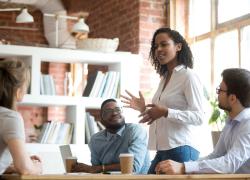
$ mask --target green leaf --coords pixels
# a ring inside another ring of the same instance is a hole
[[[218,119],[220,116],[220,112],[218,108],[215,108],[209,120],[209,124],[216,123]]]

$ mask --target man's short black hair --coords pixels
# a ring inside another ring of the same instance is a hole
[[[250,107],[250,71],[240,68],[228,68],[230,69],[225,69],[222,73],[223,80],[225,83],[227,87],[227,94],[235,94],[236,96],[239,100],[241,104],[245,107]]]
[[[106,100],[101,104],[101,116],[102,114],[103,108],[105,105],[106,104],[110,102],[113,102],[117,103],[118,102],[114,99],[111,98]]]

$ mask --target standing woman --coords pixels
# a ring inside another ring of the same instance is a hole
[[[0,128],[0,174],[7,173],[32,174],[42,174],[42,168],[40,159],[36,156],[29,156],[25,148],[25,141],[24,124],[23,120],[21,116],[17,111],[17,102],[20,102],[26,92],[29,82],[30,77],[28,69],[22,61],[8,60],[1,60],[0,63]]]
[[[148,172],[150,174],[155,174],[155,166],[161,161],[169,159],[179,162],[184,162],[192,160],[197,160],[199,156],[199,152],[196,148],[194,141],[194,133],[199,126],[203,123],[204,116],[203,105],[203,87],[198,77],[191,69],[193,66],[193,58],[192,53],[185,39],[176,31],[172,30],[169,28],[160,28],[155,32],[151,43],[150,58],[152,64],[161,78],[158,88],[152,100],[152,104],[146,105],[143,95],[139,91],[139,98],[126,91],[129,96],[121,96],[126,106],[140,111],[142,119],[139,121],[142,123],[146,123],[150,124],[149,133],[149,150],[157,150],[156,155],[152,162]]]

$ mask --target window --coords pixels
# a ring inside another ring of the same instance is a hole
[[[250,48],[250,25],[248,26],[247,26],[243,28],[242,29],[241,34],[242,32],[241,47],[241,62],[240,66],[243,68],[250,69],[250,54],[249,56]]]
[[[250,11],[250,1],[248,0],[218,0],[218,23],[222,23],[239,17],[243,16],[249,13]]]
[[[249,54],[250,50],[250,0],[170,0],[170,7],[172,7],[170,15],[170,24],[171,28],[175,29],[185,36],[192,50],[194,58],[194,69],[200,77],[201,81],[206,88],[209,94],[215,97],[215,88],[220,84],[222,69],[234,67],[242,67],[250,70],[250,58]],[[204,156],[211,152],[211,145],[212,147],[210,130],[212,130],[205,125],[201,127],[202,135],[196,138],[200,145],[201,156]],[[209,110],[208,112],[206,119],[210,118]],[[210,108],[207,105],[207,111]],[[183,14],[187,15],[184,18]]]
[[[249,54],[250,50],[250,0],[186,0],[175,0],[176,6],[186,4],[187,17],[182,24],[185,26],[185,36],[193,50],[194,60],[194,70],[197,72],[205,86],[210,93],[215,94],[214,88],[221,82],[221,73],[224,69],[232,67],[242,67],[250,70],[250,58]],[[179,16],[177,12],[175,16]]]
[[[190,6],[189,15],[189,34],[191,37],[194,36],[209,32],[211,28],[211,23],[210,16],[211,18],[211,13],[210,8],[211,10],[211,5],[210,0],[190,0],[190,3],[189,8]],[[205,8],[199,8],[201,7],[207,7]]]
[[[199,76],[201,80],[209,93],[211,91],[210,87],[211,83],[211,65],[210,61],[211,57],[210,46],[210,39],[206,39],[201,41],[200,41],[191,45],[191,49],[194,57],[194,69]]]
[[[228,68],[239,67],[239,57],[238,53],[239,49],[238,44],[238,35],[236,30],[235,30],[233,31],[232,31],[220,34],[215,38],[214,57],[214,83],[216,86],[220,83],[221,79],[221,73],[224,69]]]

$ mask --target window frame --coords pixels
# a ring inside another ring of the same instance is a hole
[[[242,34],[241,32],[243,28],[249,25],[250,25],[250,13],[222,23],[218,23],[217,18],[218,20],[218,0],[211,0],[211,28],[209,32],[191,37],[189,35],[189,10],[190,0],[171,0],[170,3],[170,7],[172,7],[172,13],[169,14],[170,18],[173,22],[174,23],[170,22],[170,28],[175,29],[179,32],[178,27],[184,27],[185,30],[181,32],[184,36],[189,44],[190,45],[191,45],[196,42],[207,39],[210,39],[211,61],[211,89],[213,89],[217,86],[214,81],[215,81],[215,74],[214,70],[215,58],[214,54],[215,52],[215,41],[216,37],[223,33],[228,32],[233,30],[237,30],[238,36],[239,58],[238,56],[239,61],[239,65],[241,68],[241,40]],[[179,12],[178,6],[184,7],[183,9],[185,14],[187,14],[183,20],[183,22],[179,22],[177,21],[178,17],[177,9]]]

